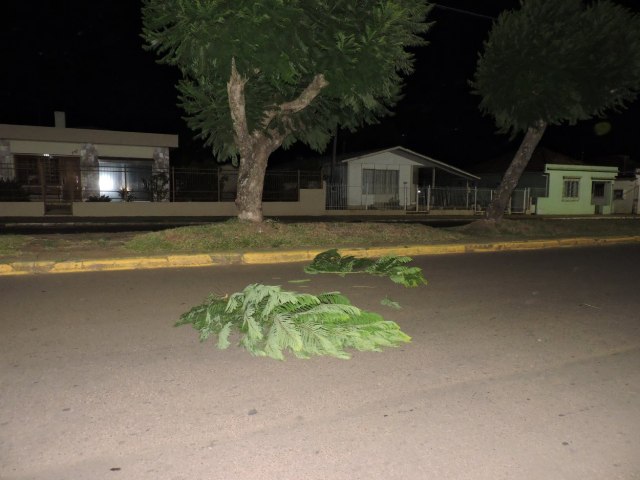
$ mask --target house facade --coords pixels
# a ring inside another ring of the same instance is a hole
[[[342,181],[343,190],[342,195],[347,207],[353,209],[394,209],[409,209],[418,204],[420,193],[426,191],[427,187],[455,187],[466,188],[478,181],[479,177],[437,160],[402,147],[395,147],[345,159],[341,163],[346,169],[346,177]]]
[[[154,172],[169,170],[169,149],[178,146],[178,135],[66,128],[63,112],[56,112],[54,127],[0,124],[0,178],[17,181],[27,193],[31,201],[42,201],[46,207],[63,209],[71,207],[72,203],[106,195],[116,201],[122,199],[127,192],[135,191],[144,196],[143,180],[149,179]]]
[[[613,188],[613,212],[617,214],[639,214],[640,194],[640,169],[635,171],[635,175],[620,176],[615,180]]]
[[[613,213],[613,188],[618,172],[618,167],[578,165],[546,164],[545,169],[547,180],[547,197],[537,197],[535,213],[541,215],[591,215],[595,214],[606,215]]]

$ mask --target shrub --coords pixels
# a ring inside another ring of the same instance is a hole
[[[86,201],[89,202],[111,202],[111,198],[109,196],[105,195],[99,195],[101,196],[96,195],[92,195],[88,197]]]

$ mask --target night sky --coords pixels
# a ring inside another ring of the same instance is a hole
[[[155,54],[142,50],[140,7],[142,2],[105,0],[56,2],[3,0],[3,27],[0,31],[3,66],[0,78],[0,123],[53,126],[53,111],[66,111],[68,127],[179,134],[181,147],[172,157],[178,162],[200,162],[212,158],[182,121],[175,88],[179,75],[177,68],[155,64]],[[480,98],[471,95],[468,83],[474,73],[478,54],[495,18],[504,9],[517,7],[518,0],[439,0],[429,19],[436,22],[427,34],[430,45],[416,50],[416,73],[407,80],[404,99],[397,105],[394,117],[383,119],[379,125],[365,128],[355,134],[339,132],[338,153],[349,153],[401,145],[438,159],[473,171],[475,164],[515,151],[521,139],[496,134],[493,120],[480,114],[477,107]],[[626,111],[605,118],[613,126],[609,134],[597,136],[593,127],[599,120],[583,122],[575,126],[550,127],[542,141],[543,146],[593,164],[600,156],[622,154],[640,162],[640,101],[636,100]],[[300,146],[287,151],[272,155],[272,163],[319,155]],[[617,0],[621,4],[640,12],[638,0]]]

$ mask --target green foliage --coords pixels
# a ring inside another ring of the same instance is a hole
[[[398,310],[402,308],[400,304],[397,302],[387,297],[386,297],[381,300],[381,305],[386,306],[390,308],[396,309]]]
[[[409,287],[416,287],[427,283],[419,267],[410,267],[405,265],[413,260],[409,257],[390,255],[375,260],[368,258],[359,258],[352,256],[341,256],[335,248],[321,253],[316,256],[311,264],[305,267],[305,272],[310,274],[327,273],[334,273],[342,276],[352,273],[364,273],[379,276],[387,276],[394,282]]]
[[[86,202],[111,202],[111,198],[107,195],[91,195],[87,198]]]
[[[121,199],[126,202],[132,202],[135,200],[135,196],[127,187],[123,187],[118,190],[118,193]]]
[[[550,124],[573,123],[603,114],[605,110],[622,108],[637,97],[640,87],[640,16],[606,0],[585,4],[580,0],[522,0],[520,9],[503,13],[495,23],[479,60],[472,85],[475,93],[482,96],[480,107],[482,111],[495,117],[496,123],[501,132],[521,132],[541,121]]]
[[[200,340],[204,341],[212,335],[218,336],[217,344],[220,349],[229,348],[231,334],[236,331],[240,336],[239,344],[254,355],[284,360],[284,352],[289,351],[299,358],[308,358],[315,355],[326,355],[346,359],[351,356],[344,349],[353,348],[362,351],[380,351],[382,347],[392,347],[411,339],[401,331],[396,323],[384,320],[379,314],[364,311],[352,305],[346,297],[336,292],[326,293],[317,296],[281,290],[278,286],[251,284],[243,290],[228,297],[212,296],[204,303],[183,314],[176,326],[190,324],[200,332]]]
[[[325,273],[336,273],[342,275],[349,273],[360,273],[365,269],[373,265],[375,260],[364,258],[357,258],[353,256],[341,256],[337,249],[332,249],[321,253],[316,256],[311,264],[305,267],[305,272],[310,274]]]
[[[161,63],[179,67],[183,75],[178,86],[181,105],[186,112],[188,125],[211,147],[220,160],[237,157],[237,153],[227,95],[227,87],[233,58],[241,76],[246,79],[245,93],[247,121],[250,132],[275,130],[286,133],[283,147],[300,140],[318,151],[322,151],[338,126],[354,129],[387,113],[399,98],[403,75],[411,74],[414,56],[407,48],[426,44],[421,36],[429,27],[423,22],[430,8],[422,0],[362,0],[355,2],[331,2],[311,0],[216,0],[189,1],[181,0],[144,0],[142,10],[145,47],[158,53]],[[277,115],[265,126],[265,114],[279,105],[297,98],[318,74],[322,74],[329,83],[307,108],[290,115]]]

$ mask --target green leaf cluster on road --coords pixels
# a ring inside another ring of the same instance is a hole
[[[231,333],[237,332],[240,336],[240,345],[254,355],[283,360],[285,350],[300,358],[308,358],[315,355],[327,355],[344,359],[351,357],[344,349],[351,348],[362,351],[380,351],[382,347],[392,347],[410,341],[410,337],[403,333],[395,322],[388,321],[378,314],[362,310],[352,305],[348,299],[337,292],[324,293],[319,296],[282,290],[279,286],[253,284],[228,297],[212,296],[204,303],[193,308],[181,316],[176,326],[190,324],[199,331],[202,342],[214,334],[218,337],[218,348],[225,349],[229,346]]]
[[[239,344],[254,355],[284,360],[284,352],[288,351],[299,358],[308,358],[315,355],[325,355],[346,359],[351,357],[344,349],[350,348],[369,351],[380,351],[382,347],[390,347],[410,341],[410,337],[403,333],[395,322],[386,320],[379,314],[362,310],[352,305],[348,298],[338,292],[323,293],[317,296],[310,294],[282,290],[280,286],[251,284],[242,291],[228,296],[211,296],[202,304],[194,307],[182,315],[176,326],[190,324],[200,332],[200,340],[205,342],[212,334],[218,337],[217,345],[221,350],[229,347],[231,334],[236,331],[240,336]],[[409,287],[416,287],[427,283],[420,268],[406,266],[411,257],[387,256],[377,260],[350,256],[342,256],[334,249],[318,254],[312,263],[304,268],[307,273],[336,273],[342,275],[349,273],[362,273],[388,277],[396,283]],[[402,308],[397,302],[384,298],[380,304],[396,309]],[[298,284],[303,280],[292,280]]]
[[[427,283],[420,268],[406,266],[412,259],[406,256],[385,256],[378,259],[364,258],[359,258],[352,256],[341,256],[337,249],[332,249],[317,255],[311,264],[305,267],[305,272],[310,274],[327,273],[334,273],[342,276],[355,273],[389,277],[392,281],[407,287],[417,287]]]

